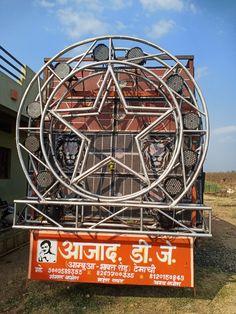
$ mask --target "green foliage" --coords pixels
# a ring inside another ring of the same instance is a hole
[[[205,184],[205,193],[216,193],[221,191],[221,187],[216,183],[208,181],[206,181]]]

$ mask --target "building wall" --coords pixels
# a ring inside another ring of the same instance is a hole
[[[15,132],[16,117],[20,102],[25,90],[35,73],[25,65],[24,70],[25,74],[24,78],[17,80],[13,79],[6,74],[0,71],[0,147],[10,149],[10,166],[8,178],[0,178],[0,198],[7,201],[11,204],[15,199],[24,198],[26,194],[27,181],[23,173],[19,160],[16,148],[15,136],[16,130]],[[37,91],[36,83],[27,99],[28,102],[33,101]]]
[[[10,161],[9,178],[5,179],[0,179],[0,199],[9,201],[7,203],[13,203],[14,199],[19,198],[24,198],[26,191],[26,179],[23,173],[21,166],[19,162],[18,155],[16,150],[15,135],[15,130],[14,119],[12,123],[11,133],[0,131],[0,147],[2,147],[10,149]],[[1,119],[5,115],[1,113]]]
[[[1,105],[10,110],[17,113],[21,99],[29,83],[35,74],[29,67],[25,66],[24,70],[25,74],[25,78],[21,80],[17,81],[13,79],[6,74],[0,71],[0,105]],[[34,100],[35,94],[37,90],[37,82],[35,82],[32,87],[31,92],[27,98],[27,101],[30,102]],[[17,95],[17,99],[12,99],[12,93],[13,89],[15,91]]]

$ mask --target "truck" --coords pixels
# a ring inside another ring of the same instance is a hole
[[[209,124],[206,103],[194,76],[194,57],[190,55],[174,55],[153,43],[139,38],[118,35],[90,38],[67,47],[52,58],[45,58],[43,66],[31,81],[22,99],[16,122],[16,143],[19,157],[28,185],[25,197],[15,201],[14,228],[30,229],[29,279],[39,280],[187,287],[194,288],[194,243],[200,237],[211,237],[211,208],[204,204],[204,177],[203,166],[209,142]],[[28,100],[28,96],[35,87],[38,92],[33,102]]]

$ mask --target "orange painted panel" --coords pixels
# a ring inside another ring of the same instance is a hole
[[[28,278],[35,280],[65,281],[72,282],[81,282],[115,284],[151,285],[185,287],[194,287],[193,264],[193,239],[185,237],[150,237],[143,235],[129,235],[74,233],[70,233],[47,231],[31,231],[31,240]]]

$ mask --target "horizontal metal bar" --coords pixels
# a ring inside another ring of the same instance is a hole
[[[107,226],[118,228],[116,227],[124,228],[128,228],[132,227],[126,224],[122,224],[108,223],[103,223],[99,226],[109,227]],[[97,227],[93,224],[95,223],[85,222],[82,224],[85,226],[92,226]],[[93,230],[93,228],[89,228],[89,230]]]
[[[95,233],[101,233],[122,234],[147,235],[160,236],[189,237],[212,237],[212,235],[208,233],[199,233],[195,232],[191,233],[177,232],[155,231],[150,231],[130,230],[126,230],[102,229],[98,229],[76,228],[71,228],[65,227],[67,228],[61,227],[63,228],[51,227],[48,226],[46,227],[30,226],[14,225],[13,228],[23,229],[40,230],[62,231],[65,232],[85,232],[94,234]]]
[[[137,226],[133,225],[122,224],[108,223],[104,223],[99,226],[103,227],[118,228],[116,227],[123,228],[130,228],[130,229],[139,231],[140,230]],[[28,227],[30,224],[35,226],[36,224],[40,229],[43,223],[44,226],[49,223],[45,221],[31,220],[28,219],[24,221],[29,224]],[[193,231],[198,233],[199,234],[201,232],[205,234],[205,231],[208,231],[211,235],[210,228],[205,229],[203,228],[190,228],[192,232]],[[89,226],[97,227],[91,222],[78,222],[79,225],[80,223],[80,228],[81,228]],[[76,225],[76,222],[71,221],[73,222],[65,222],[62,227],[63,228],[68,228],[66,225]],[[156,226],[144,225],[145,228],[150,230],[154,229],[155,231],[157,228]],[[168,231],[171,232],[175,232],[180,233],[178,232],[183,232],[184,228],[175,228],[174,231]],[[98,229],[89,228],[85,228],[85,230],[96,230]],[[23,226],[22,224],[19,224],[19,226]],[[15,226],[18,226],[16,223]],[[70,227],[70,228],[74,228],[75,227]],[[163,232],[161,231],[159,230],[159,232]]]
[[[17,129],[22,130],[40,130],[40,127],[20,127]]]
[[[138,208],[142,207],[147,208],[158,208],[169,209],[173,210],[176,209],[197,210],[206,210],[211,211],[212,209],[211,207],[197,204],[180,204],[173,206],[167,205],[169,204],[164,205],[163,203],[149,202],[136,202],[132,201],[132,202],[128,201],[124,202],[94,202],[81,200],[67,200],[69,201],[59,200],[55,201],[49,200],[46,199],[41,201],[29,199],[25,200],[14,200],[15,203],[19,203],[20,204],[25,203],[29,203],[41,205],[42,204],[47,205],[47,204],[51,205],[55,204],[56,205],[74,205],[83,206],[81,205],[88,206],[104,206],[123,207],[125,206]]]
[[[192,55],[176,55],[175,57],[179,60],[193,60],[194,58],[194,56]],[[56,62],[66,62],[70,60],[70,58],[66,57],[60,57],[54,60]],[[165,54],[161,55],[158,57],[163,60],[172,60],[169,55]],[[45,57],[44,60],[44,62],[47,62],[52,59],[49,57]],[[93,58],[84,58],[84,61],[89,61],[94,60]],[[80,58],[79,56],[78,61]],[[124,59],[123,57],[122,60]],[[74,59],[73,61],[75,61]]]
[[[190,130],[184,129],[183,132],[186,133],[205,133],[208,131],[204,130]]]

